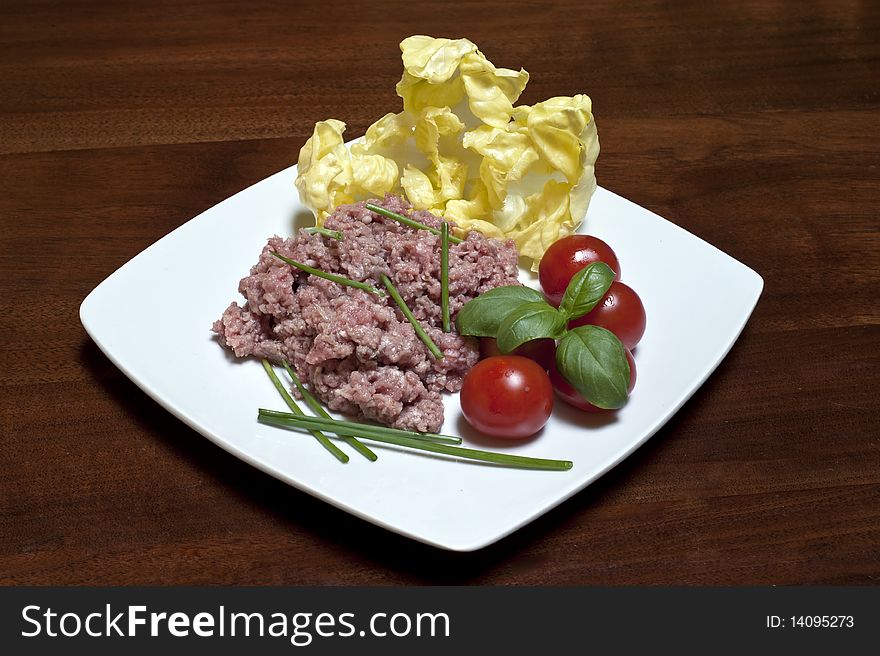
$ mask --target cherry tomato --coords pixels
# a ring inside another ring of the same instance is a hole
[[[542,366],[545,370],[549,370],[555,361],[556,355],[556,345],[555,340],[548,338],[543,338],[526,342],[512,352],[512,355],[519,355],[533,360]],[[489,337],[481,337],[480,342],[481,358],[486,358],[499,355],[503,355],[498,348],[496,339]]]
[[[566,403],[576,408],[589,412],[610,412],[610,410],[600,408],[590,403],[572,386],[568,382],[562,375],[555,366],[550,371],[549,375],[554,388],[557,394]],[[635,385],[637,373],[634,359],[629,349],[625,349],[625,353],[630,367],[630,380],[627,393],[631,393]]]
[[[494,437],[518,439],[532,435],[542,428],[549,418],[553,408],[553,389],[547,374],[534,360],[514,355],[502,355],[488,358],[477,363],[465,377],[460,396],[462,412],[467,421],[480,432]]]
[[[546,297],[551,304],[558,307],[570,280],[579,271],[594,262],[600,261],[606,263],[615,273],[615,280],[620,279],[620,267],[614,251],[603,240],[587,235],[572,235],[554,242],[547,250],[541,260],[539,267],[539,280]]]
[[[615,334],[627,349],[633,349],[640,341],[645,331],[646,325],[646,313],[641,300],[634,290],[625,284],[614,280],[611,285],[607,294],[594,308],[591,312],[579,318],[570,321],[568,327],[573,328],[588,324],[603,327]]]

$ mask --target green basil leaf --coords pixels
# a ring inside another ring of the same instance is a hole
[[[495,337],[501,322],[508,313],[518,306],[526,302],[544,301],[541,293],[531,288],[520,285],[498,287],[482,294],[464,305],[459,311],[456,318],[456,326],[459,334],[463,335]]]
[[[569,282],[560,305],[559,310],[569,319],[578,318],[590,312],[605,295],[613,282],[615,275],[614,271],[606,264],[602,262],[595,262],[576,273]]]
[[[613,333],[599,326],[585,325],[567,332],[560,342],[557,349],[557,367],[565,379],[585,398],[594,405],[601,408],[614,409],[622,407],[627,401],[630,370],[623,345]]]
[[[540,338],[550,338],[557,339],[565,332],[566,318],[555,309],[543,301],[522,303],[506,315],[498,328],[497,337],[497,346],[502,353],[510,353],[523,343]]]

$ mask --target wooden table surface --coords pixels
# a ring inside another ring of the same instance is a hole
[[[5,1],[0,10],[0,283],[5,309],[0,320],[0,430],[0,583],[24,584],[877,584],[880,576],[880,443],[878,359],[880,156],[880,2],[589,2],[481,2],[466,9],[457,2],[258,2],[114,3]],[[600,481],[507,539],[478,553],[448,553],[409,541],[354,518],[249,467],[177,421],[126,379],[88,338],[78,319],[79,303],[108,274],[160,237],[229,195],[293,163],[315,120],[339,116],[355,136],[385,112],[398,111],[399,40],[413,33],[469,37],[498,66],[525,67],[532,75],[522,103],[585,91],[592,97],[602,145],[598,183],[668,218],[757,270],[766,289],[742,336],[713,376],[655,437]]]

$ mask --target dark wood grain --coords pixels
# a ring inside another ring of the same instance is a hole
[[[880,4],[873,2],[588,3],[482,2],[463,11],[459,3],[259,2],[116,3],[8,1],[0,8],[0,281],[4,310],[0,317],[0,582],[7,584],[391,584],[436,583],[524,584],[878,584],[880,577],[880,411],[877,400],[880,341],[880,148]],[[599,482],[499,544],[471,555],[441,552],[375,528],[254,470],[187,428],[138,390],[98,350],[78,323],[78,304],[94,286],[140,250],[204,209],[293,162],[316,119],[344,118],[353,136],[399,103],[392,90],[400,72],[398,41],[411,33],[471,37],[496,65],[527,68],[533,76],[522,102],[583,91],[592,95],[602,146],[598,170],[600,184],[670,219],[756,269],[766,280],[764,295],[736,346],[708,382],[656,437]]]

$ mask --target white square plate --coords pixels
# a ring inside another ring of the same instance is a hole
[[[582,489],[616,465],[654,434],[704,382],[733,345],[757,302],[764,284],[759,274],[667,220],[599,187],[581,229],[606,240],[618,254],[623,280],[639,292],[648,316],[647,332],[635,352],[639,380],[628,404],[604,424],[557,401],[553,416],[537,439],[507,448],[512,453],[572,460],[575,466],[568,472],[547,472],[505,468],[409,453],[376,445],[379,460],[373,464],[353,453],[349,464],[340,464],[311,438],[256,423],[257,407],[285,408],[257,360],[235,361],[210,332],[211,324],[237,295],[237,283],[249,271],[269,235],[291,235],[294,215],[303,211],[293,185],[295,166],[271,176],[197,216],[143,251],[103,281],[81,305],[81,322],[102,351],[145,392],[188,425],[244,461],[300,489],[371,522],[414,539],[446,549],[465,551],[480,549],[513,532]],[[446,395],[446,433],[463,435],[466,445],[498,449],[498,443],[476,442],[460,415],[457,395]],[[701,299],[682,312],[683,298]]]

